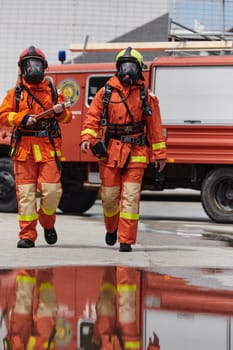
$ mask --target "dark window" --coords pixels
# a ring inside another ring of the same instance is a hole
[[[111,76],[110,75],[107,75],[103,76],[92,76],[89,78],[88,85],[88,93],[87,100],[87,104],[89,107],[94,97],[97,92],[107,81]]]

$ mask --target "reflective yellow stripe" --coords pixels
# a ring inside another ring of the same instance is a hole
[[[42,156],[39,145],[37,144],[35,144],[33,145],[35,157],[37,161],[38,161],[42,160]]]
[[[117,287],[118,292],[126,292],[130,291],[135,292],[136,290],[136,284],[128,284],[130,285],[124,284],[119,284]]]
[[[131,156],[131,162],[146,163],[147,162],[147,158],[144,156]]]
[[[112,290],[115,294],[116,292],[116,287],[113,285],[109,283],[103,283],[101,287],[101,291],[106,290]]]
[[[52,215],[56,212],[56,208],[49,210],[45,209],[43,205],[41,205],[41,208],[44,213],[48,215]]]
[[[8,121],[10,125],[10,126],[14,126],[13,119],[16,113],[14,112],[10,112],[12,113],[9,113],[8,117]]]
[[[126,341],[125,344],[125,349],[139,349],[140,347],[140,342],[138,341]]]
[[[38,214],[36,213],[34,214],[29,216],[23,215],[18,215],[18,220],[21,221],[32,221],[38,219]]]
[[[134,220],[138,220],[139,218],[139,214],[127,213],[122,213],[121,211],[120,216],[121,218]]]
[[[41,291],[45,289],[53,289],[53,287],[51,283],[47,282],[43,283],[42,282],[39,288],[39,291]]]
[[[113,212],[106,212],[108,211],[104,210],[104,215],[107,217],[112,217],[118,214],[120,210],[119,208],[117,209]]]
[[[35,284],[36,279],[35,278],[30,276],[26,276],[18,275],[16,278],[17,282],[27,283],[34,284]]]
[[[52,150],[50,151],[50,155],[54,157],[55,156],[55,152],[56,151]],[[56,150],[57,157],[58,155],[60,158],[61,154],[61,150]]]
[[[89,134],[96,138],[98,134],[97,133],[95,130],[87,128],[88,129],[86,129],[82,131],[81,132],[81,136],[88,134]]]
[[[32,336],[30,336],[26,349],[27,350],[33,350],[35,347],[36,342],[36,338]]]
[[[152,144],[152,150],[156,150],[161,149],[166,147],[166,143],[165,142],[162,142],[158,143]]]

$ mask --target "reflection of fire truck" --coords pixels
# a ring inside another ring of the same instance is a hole
[[[158,190],[182,188],[192,189],[201,191],[201,202],[206,212],[213,221],[231,223],[233,219],[233,126],[232,118],[233,112],[233,94],[231,86],[233,75],[233,56],[227,55],[208,55],[210,56],[169,57],[159,57],[148,63],[148,68],[144,73],[146,83],[159,98],[168,151],[168,163],[162,175],[157,173],[151,163],[146,170],[142,190]],[[91,64],[65,64],[50,66],[47,74],[52,77],[55,83],[71,101],[74,118],[71,124],[62,126],[63,136],[63,169],[62,182],[64,192],[58,207],[64,212],[80,213],[89,209],[95,202],[98,192],[98,170],[97,161],[92,154],[85,155],[81,154],[79,146],[81,124],[87,110],[96,92],[115,71],[115,65],[108,63],[95,63]],[[10,135],[0,129],[0,211],[10,211],[15,209],[14,182],[11,161],[7,158]],[[208,42],[207,52],[215,46],[212,42]],[[224,42],[225,47],[229,47],[228,42]],[[197,43],[193,43],[194,47],[198,49]],[[183,48],[189,45],[185,42]],[[215,50],[220,50],[220,45]]]
[[[137,309],[138,318],[137,322],[142,345],[137,350],[146,350],[151,336],[155,332],[159,338],[161,349],[173,350],[178,349],[227,349],[226,345],[232,343],[231,334],[233,330],[232,320],[233,310],[233,294],[232,290],[217,289],[205,287],[199,287],[186,281],[185,279],[137,269],[136,271]],[[96,318],[95,306],[99,295],[104,270],[109,267],[59,267],[54,269],[55,285],[59,306],[59,315],[57,323],[57,349],[72,350],[80,349],[85,350],[97,350],[98,348],[91,343],[94,322]],[[122,350],[116,346],[115,350]],[[70,288],[62,288],[67,285]]]
[[[126,315],[129,311],[136,327],[130,328],[130,335],[136,332],[138,341],[124,349],[143,350],[150,350],[148,347],[149,339],[155,333],[159,339],[160,349],[175,350],[218,349],[233,349],[233,293],[231,283],[232,270],[202,269],[188,272],[188,278],[179,277],[179,270],[177,277],[139,268],[128,267],[98,266],[66,266],[53,268],[53,280],[58,306],[58,313],[56,323],[55,350],[99,350],[100,346],[93,342],[93,331],[96,325],[97,318],[96,305],[99,300],[103,301],[107,296],[107,302],[103,308],[105,316],[108,310],[113,315],[110,300],[118,300]],[[11,291],[15,292],[14,286],[17,270],[2,271],[0,277],[1,298],[0,303],[0,343],[7,333],[5,319],[6,315],[11,315],[10,308],[14,299]],[[112,340],[114,345],[110,350],[124,350],[117,341],[121,335],[123,340],[122,328],[117,324],[112,333],[107,331],[104,327],[98,328]],[[111,284],[111,276],[115,269],[120,269],[125,275],[124,281],[120,277],[116,286]],[[229,283],[227,288],[216,281],[221,280]],[[125,316],[124,321],[128,322],[129,318]],[[106,278],[109,273],[110,279]],[[131,312],[134,307],[135,313]],[[120,310],[117,314],[119,319]],[[9,312],[6,312],[5,306]]]

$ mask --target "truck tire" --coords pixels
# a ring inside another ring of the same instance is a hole
[[[65,213],[77,214],[82,213],[90,209],[94,204],[97,198],[98,192],[97,190],[87,190],[83,188],[78,189],[80,190],[72,191],[63,191],[63,193],[58,208]]]
[[[17,203],[16,194],[15,181],[13,167],[13,162],[11,159],[7,158],[0,158],[0,212],[17,212]]]
[[[202,184],[201,193],[201,199],[202,205],[205,211],[210,218],[214,221],[220,223],[233,223],[233,169],[227,167],[212,170],[205,178]]]

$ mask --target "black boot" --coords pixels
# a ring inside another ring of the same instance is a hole
[[[57,241],[57,234],[55,229],[54,227],[50,229],[44,229],[44,235],[46,242],[50,245],[52,245],[56,243]]]
[[[105,236],[105,240],[106,244],[111,246],[115,245],[115,244],[117,241],[117,229],[112,233],[107,232]]]
[[[30,248],[35,247],[35,245],[34,241],[33,241],[29,239],[20,239],[17,244],[17,247],[20,248]]]
[[[131,252],[132,250],[131,245],[127,243],[120,243],[120,246],[119,251],[122,252]]]

